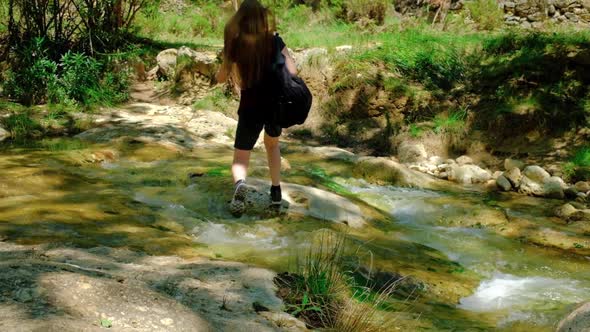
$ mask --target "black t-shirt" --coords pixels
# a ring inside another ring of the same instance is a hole
[[[240,105],[238,111],[239,117],[245,117],[253,121],[260,121],[265,119],[268,111],[268,102],[270,98],[269,94],[272,93],[272,87],[268,85],[272,81],[264,77],[260,82],[253,87],[241,91]],[[276,53],[275,45],[278,45],[281,52],[286,45],[280,36],[277,34],[273,37],[276,39],[273,43],[273,50],[272,55]]]

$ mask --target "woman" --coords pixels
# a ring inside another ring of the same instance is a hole
[[[218,82],[226,82],[230,76],[235,80],[241,90],[240,105],[238,111],[239,119],[235,138],[233,163],[231,167],[235,188],[231,206],[233,214],[240,215],[243,211],[243,200],[247,190],[246,179],[250,156],[252,150],[262,130],[265,130],[264,143],[266,149],[272,184],[270,192],[272,204],[280,206],[282,200],[280,182],[280,174],[281,160],[279,144],[279,138],[282,131],[281,127],[271,121],[273,109],[270,105],[272,85],[270,74],[273,56],[279,47],[286,60],[286,65],[291,74],[296,75],[296,67],[282,39],[276,34],[271,13],[257,0],[245,0],[236,13],[225,26],[223,62],[217,76]]]

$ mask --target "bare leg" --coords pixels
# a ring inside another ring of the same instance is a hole
[[[244,180],[246,179],[249,163],[250,155],[251,151],[235,149],[234,152],[234,158],[231,170],[232,172],[234,183],[238,182],[240,180]]]
[[[273,186],[279,186],[281,179],[281,159],[279,141],[279,137],[270,137],[265,132],[264,138],[264,142],[267,154],[268,162],[270,170],[270,174]]]

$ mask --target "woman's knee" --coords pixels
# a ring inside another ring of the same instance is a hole
[[[264,139],[264,143],[266,148],[268,149],[277,147],[279,144],[279,137],[272,137],[265,134]]]

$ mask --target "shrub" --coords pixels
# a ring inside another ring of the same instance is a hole
[[[47,50],[44,45],[45,43],[42,37],[32,40],[31,44],[19,51],[17,56],[18,60],[9,71],[7,75],[7,80],[3,83],[4,93],[10,98],[27,105],[37,104],[45,101],[47,88],[55,83],[57,68],[57,64],[49,59],[47,55]]]
[[[503,10],[499,7],[496,0],[476,0],[474,1],[468,1],[465,3],[466,7],[469,12],[472,19],[477,25],[480,30],[493,30],[501,28],[504,24],[504,14]]]
[[[341,2],[335,2],[337,12],[337,16],[349,22],[371,21],[379,25],[383,25],[389,6],[389,2],[386,0],[344,0]]]
[[[278,276],[275,281],[280,288],[279,292],[286,302],[288,312],[301,319],[314,328],[326,328],[330,330],[352,332],[381,331],[386,326],[391,328],[391,321],[379,322],[375,320],[377,314],[392,293],[394,285],[392,284],[376,293],[371,293],[368,287],[358,287],[350,273],[342,271],[347,264],[347,255],[359,256],[358,249],[353,253],[349,253],[348,240],[344,234],[327,231],[323,231],[311,246],[303,259],[297,261],[297,270],[296,274],[284,273]],[[360,303],[357,299],[363,299],[365,303]]]
[[[67,52],[61,59],[60,64],[62,68],[62,72],[59,79],[59,83],[63,88],[66,99],[67,98],[84,104],[95,98],[99,88],[101,67],[97,60],[80,53]],[[53,102],[59,102],[62,100],[53,100]]]
[[[12,138],[22,138],[28,136],[34,135],[41,130],[40,124],[32,117],[32,113],[29,109],[24,111],[16,112],[3,119],[1,121],[6,130],[10,132]]]

